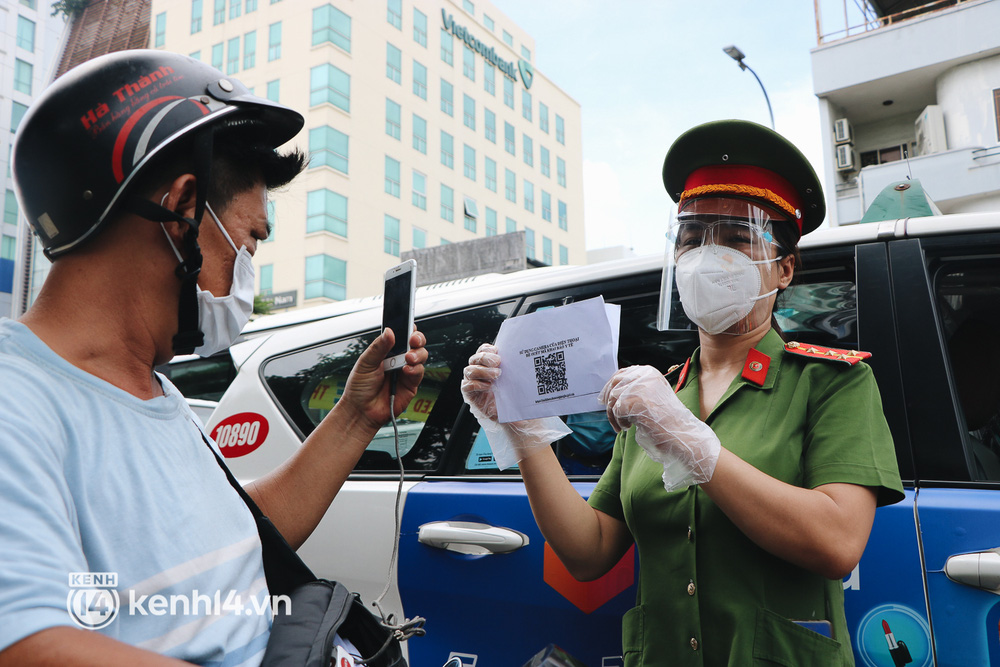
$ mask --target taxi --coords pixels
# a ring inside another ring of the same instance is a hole
[[[790,341],[870,352],[906,492],[905,501],[878,509],[868,547],[858,567],[843,581],[851,637],[857,664],[871,667],[1000,665],[1000,256],[1000,212],[899,219],[814,232],[800,242],[803,265],[778,304],[777,321]],[[502,276],[490,275],[417,289],[416,323],[427,336],[430,358],[420,391],[400,419],[399,452],[404,469],[399,559],[392,563],[398,464],[391,426],[380,430],[301,554],[319,576],[342,581],[369,602],[391,581],[385,606],[401,617],[424,616],[427,635],[407,642],[410,665],[438,665],[453,657],[480,667],[519,665],[552,642],[590,666],[621,666],[620,618],[634,603],[638,563],[633,550],[609,573],[595,582],[578,583],[567,572],[538,532],[517,469],[500,472],[458,389],[463,368],[480,343],[493,340],[504,319],[597,296],[622,307],[619,365],[648,364],[665,371],[685,360],[697,344],[696,331],[676,312],[677,328],[658,332],[656,325],[663,258],[649,257],[586,266],[539,268]],[[272,328],[259,319],[257,335],[231,348],[234,377],[206,423],[237,478],[246,483],[285,461],[337,402],[354,361],[379,331],[382,305],[377,297],[336,305],[336,315]],[[586,498],[609,460],[612,435],[602,413],[568,417],[573,434],[552,445],[576,489]]]

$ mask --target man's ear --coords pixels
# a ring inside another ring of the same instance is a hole
[[[165,190],[159,190],[156,195],[161,201],[155,202],[185,218],[192,218],[195,214],[197,195],[197,180],[193,174],[183,174],[170,183]],[[183,248],[183,237],[188,228],[188,224],[170,220],[163,223],[164,228],[178,249]]]

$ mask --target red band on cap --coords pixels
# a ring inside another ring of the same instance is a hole
[[[764,200],[789,214],[797,223],[801,233],[802,219],[801,198],[793,186],[783,177],[768,169],[747,165],[710,165],[695,170],[687,177],[681,199],[681,203],[694,196],[730,194],[740,196],[748,196]]]

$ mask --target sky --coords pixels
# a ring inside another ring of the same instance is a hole
[[[498,9],[535,39],[534,68],[581,105],[586,246],[588,250],[623,245],[639,254],[662,253],[670,202],[661,182],[662,161],[672,141],[687,129],[704,122],[733,117],[770,125],[765,97],[754,77],[723,52],[722,48],[735,43],[746,55],[745,62],[760,76],[773,108],[776,129],[800,148],[823,179],[822,152],[818,102],[812,91],[810,50],[816,46],[816,23],[813,3],[804,0],[508,0],[493,0]]]

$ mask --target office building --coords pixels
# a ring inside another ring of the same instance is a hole
[[[259,293],[272,295],[276,308],[298,307],[380,292],[383,271],[397,262],[402,251],[518,231],[525,232],[528,257],[553,265],[585,262],[580,106],[535,66],[536,46],[533,39],[488,2],[464,0],[375,0],[363,2],[304,0],[152,0],[151,46],[193,56],[239,79],[260,95],[297,109],[307,117],[305,127],[292,143],[311,154],[310,169],[268,204],[275,231],[254,256]]]
[[[994,0],[867,0],[857,4],[864,12],[851,15],[855,3],[845,0],[816,0],[818,45],[812,52],[814,89],[819,101],[823,138],[828,219],[833,226],[856,223],[880,191],[891,182],[918,178],[924,190],[944,213],[1000,210],[1000,31],[1000,1]],[[822,22],[824,16],[844,16],[846,25]]]

